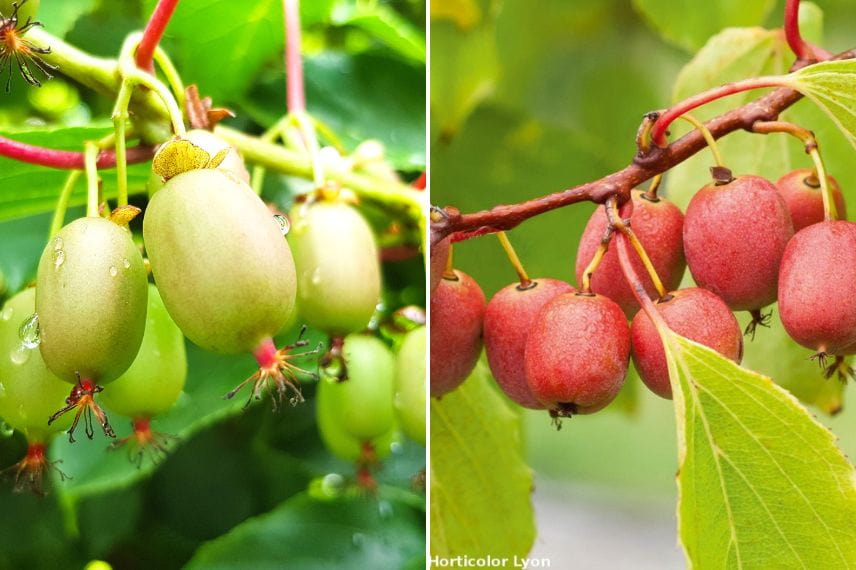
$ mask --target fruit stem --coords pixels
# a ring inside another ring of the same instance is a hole
[[[85,168],[87,180],[87,206],[86,215],[90,217],[98,217],[99,187],[97,164],[98,146],[92,141],[85,143]]]
[[[132,92],[132,86],[126,78],[122,82],[117,96],[112,115],[115,137],[116,174],[117,178],[117,206],[123,206],[128,204],[127,156],[126,141],[126,123],[129,117],[128,108]]]
[[[283,6],[285,33],[285,48],[284,55],[286,71],[287,107],[289,113],[296,114],[302,114],[306,111],[301,49],[301,34],[299,4],[299,0],[283,0]]]
[[[799,60],[813,60],[822,61],[830,58],[831,54],[825,50],[804,40],[801,35],[799,25],[799,8],[800,0],[786,0],[784,11],[784,30],[787,43],[793,52]]]
[[[160,40],[174,12],[179,0],[159,0],[159,1],[148,21],[135,57],[135,63],[137,67],[150,73],[154,73],[153,57]]]
[[[819,151],[819,145],[813,132],[795,124],[783,121],[758,121],[752,125],[752,132],[761,134],[780,133],[788,134],[797,138],[804,144],[805,152],[811,157],[820,184],[824,210],[824,219],[829,222],[839,219],[839,213],[829,184],[825,166]]]
[[[724,168],[725,167],[717,144],[709,129],[700,121],[689,113],[680,116],[680,118],[688,122],[700,131],[713,155],[715,164],[718,167]]]
[[[666,137],[669,125],[679,117],[692,110],[705,104],[730,95],[754,89],[773,87],[789,87],[785,76],[765,76],[763,77],[751,78],[722,85],[692,96],[678,103],[660,114],[651,127],[650,132],[650,140],[660,148],[665,148],[668,144]]]
[[[659,202],[658,191],[662,181],[663,175],[662,173],[653,177],[650,184],[648,188],[643,195],[644,198],[652,202]]]
[[[518,276],[520,283],[520,288],[529,288],[532,282],[525,270],[522,264],[505,232],[498,232],[496,235],[510,262],[514,268]]]
[[[628,217],[625,221],[622,217],[615,198],[610,198],[605,205],[606,212],[610,227],[625,236],[633,247],[644,266],[660,298],[665,296],[667,292],[662,283],[651,260],[640,241],[629,225],[632,218],[632,201],[628,201],[624,207],[627,211]]]
[[[619,262],[624,276],[634,295],[642,308],[655,325],[658,330],[669,329],[665,321],[657,310],[653,302],[648,295],[645,287],[635,270],[631,261],[628,245],[630,242],[630,238],[626,234],[622,233],[617,237],[617,247]]]
[[[601,262],[608,249],[609,244],[614,234],[614,229],[608,225],[597,249],[591,260],[583,272],[581,286],[581,292],[587,294],[591,294],[591,277]]]
[[[454,270],[454,266],[453,257],[454,247],[452,243],[449,244],[447,259],[442,276],[443,279],[457,281],[458,278]]]
[[[71,170],[68,175],[59,196],[52,220],[49,232],[49,240],[57,234],[64,224],[65,216],[70,198],[75,186],[83,171],[77,170]]]

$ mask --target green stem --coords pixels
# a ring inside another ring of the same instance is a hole
[[[185,86],[181,77],[169,56],[164,50],[159,47],[155,50],[154,59],[163,73],[177,100],[178,105],[182,110],[185,109]]]
[[[326,181],[323,167],[320,157],[320,147],[315,129],[315,124],[309,115],[303,110],[296,111],[291,115],[295,124],[300,131],[304,146],[308,150],[312,169],[313,180],[316,190],[324,187]]]
[[[59,196],[52,220],[49,233],[49,239],[54,237],[63,226],[69,202],[75,186],[82,173],[80,170],[71,170],[68,175]]]
[[[85,145],[85,167],[87,179],[87,206],[86,215],[89,217],[98,217],[99,188],[97,166],[97,157],[99,150],[97,144],[93,142],[87,142]]]
[[[116,99],[112,117],[114,126],[117,182],[117,206],[123,206],[128,204],[127,156],[126,151],[126,122],[128,118],[128,108],[132,92],[132,87],[129,81],[123,81]]]
[[[828,178],[823,160],[816,144],[809,148],[808,152],[813,161],[819,182],[820,183],[825,216],[823,217],[827,221],[833,221],[838,219],[839,215],[832,191],[828,182]]]

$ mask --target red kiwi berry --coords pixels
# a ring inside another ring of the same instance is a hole
[[[268,386],[276,409],[291,389],[290,403],[295,404],[303,400],[298,385],[298,374],[315,375],[293,364],[293,359],[318,352],[293,353],[294,348],[306,346],[307,342],[299,339],[295,344],[277,349],[272,338],[290,318],[294,309],[296,281],[292,256],[280,224],[248,185],[229,173],[214,169],[197,169],[180,173],[169,179],[150,201],[144,220],[143,234],[154,277],[169,314],[187,337],[201,348],[222,354],[253,353],[260,368],[225,397],[231,398],[245,385],[254,384],[249,401],[261,398],[262,390]]]
[[[783,176],[777,181],[776,185],[788,208],[794,228],[794,232],[798,232],[807,226],[824,221],[824,209],[820,182],[815,171],[811,169],[797,169]],[[827,180],[832,193],[839,219],[846,219],[846,206],[839,185],[833,177],[828,176]]]
[[[145,327],[147,299],[146,273],[140,252],[133,242],[129,230],[105,218],[85,217],[76,220],[62,228],[47,244],[38,267],[35,305],[37,316],[33,326],[41,354],[47,367],[61,379],[75,385],[67,399],[67,405],[50,418],[51,423],[66,412],[77,411],[68,432],[70,441],[74,441],[73,434],[80,417],[84,414],[87,437],[93,437],[92,415],[96,417],[104,433],[110,437],[115,437],[105,414],[94,400],[94,395],[128,369],[139,351]]]
[[[742,331],[736,318],[724,301],[708,290],[700,288],[689,288],[671,292],[662,299],[655,302],[655,307],[671,330],[682,336],[709,347],[739,364],[742,359],[743,347]],[[651,391],[664,398],[671,399],[672,394],[667,363],[663,345],[654,323],[643,309],[634,317],[631,327],[632,359],[641,378]]]
[[[544,305],[559,295],[574,292],[574,288],[562,281],[546,278],[532,279],[527,283],[514,283],[505,287],[494,295],[487,305],[484,316],[484,341],[486,353],[492,374],[505,394],[521,406],[532,409],[543,409],[544,405],[533,394],[526,379],[524,354],[527,338],[537,315]]]
[[[856,224],[845,221],[825,221],[805,228],[796,234],[788,244],[782,259],[778,286],[779,308],[783,325],[790,337],[803,346],[815,351],[815,356],[824,364],[825,356],[849,354],[856,342],[856,297],[852,290],[852,283],[856,282]]]
[[[762,177],[745,175],[732,178],[728,169],[715,169],[718,179],[699,190],[692,198],[686,212],[683,233],[684,248],[690,272],[698,285],[715,293],[734,311],[749,311],[753,318],[745,333],[754,335],[755,327],[766,323],[768,315],[762,315],[761,309],[776,301],[779,266],[786,246],[793,234],[793,227],[787,206],[775,185]]]
[[[532,392],[549,411],[559,428],[559,418],[580,414],[589,414],[604,408],[615,398],[623,384],[630,356],[630,332],[624,313],[616,303],[601,294],[567,293],[554,298],[543,307],[534,321],[526,342],[525,357],[526,375]]]
[[[671,202],[661,197],[650,198],[644,191],[634,190],[632,194],[633,205],[632,228],[648,254],[666,289],[671,290],[679,286],[686,266],[682,233],[684,217],[679,208]],[[607,296],[621,307],[627,317],[631,318],[639,309],[639,305],[621,270],[615,247],[608,249],[591,280],[591,289],[595,293]],[[597,208],[590,218],[582,235],[576,258],[576,276],[578,285],[582,282],[583,273],[600,245],[608,226],[607,216],[603,208]],[[640,259],[634,255],[632,262],[638,273],[645,273],[645,268]],[[649,297],[653,299],[658,295],[652,283],[646,281],[646,287]]]
[[[482,329],[485,306],[485,296],[478,284],[470,276],[459,270],[452,270],[446,272],[431,297],[430,330],[430,392],[432,397],[440,397],[454,389],[466,379],[475,367],[482,347]]]

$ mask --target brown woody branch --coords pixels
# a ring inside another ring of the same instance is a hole
[[[515,204],[495,206],[491,209],[464,215],[452,206],[432,211],[431,240],[433,244],[452,234],[454,241],[512,229],[527,219],[564,206],[585,201],[603,204],[609,197],[616,196],[620,205],[628,199],[633,188],[659,174],[663,173],[688,159],[707,146],[699,130],[694,130],[663,148],[651,144],[645,152],[640,148],[631,164],[600,179],[540,197]],[[776,120],[781,113],[803,97],[799,92],[788,88],[780,88],[749,103],[715,118],[705,124],[716,140],[738,130],[751,131],[755,122]],[[856,48],[837,55],[832,59],[850,59],[856,57]],[[642,125],[656,119],[659,113],[648,113]],[[793,68],[804,66],[808,63],[798,61]]]

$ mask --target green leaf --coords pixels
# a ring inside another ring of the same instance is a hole
[[[431,556],[450,557],[465,555],[473,557],[490,555],[497,558],[524,557],[532,547],[535,538],[534,517],[530,497],[532,486],[532,472],[523,461],[519,417],[503,400],[489,384],[490,380],[486,367],[480,363],[470,377],[457,389],[441,398],[431,400],[431,468],[430,472],[431,502]]]
[[[708,2],[690,2],[674,0],[633,0],[633,5],[651,27],[665,39],[689,51],[694,51],[701,47],[712,35],[727,27],[759,25],[763,23],[768,13],[775,3],[771,0],[720,0]]]
[[[190,569],[222,570],[252,568],[336,569],[424,567],[424,513],[400,501],[384,497],[382,490],[380,499],[343,497],[332,500],[320,500],[305,494],[293,497],[271,512],[257,517],[237,526],[225,535],[203,545],[185,568]]]
[[[426,59],[425,39],[420,31],[387,5],[375,3],[370,5],[360,4],[353,6],[345,6],[333,12],[333,23],[337,25],[348,25],[361,29],[377,40],[404,57],[419,63],[425,63]]]
[[[53,169],[0,157],[0,169],[4,182],[0,190],[0,220],[6,220],[53,210],[62,187],[69,171]],[[100,139],[111,131],[111,127],[91,126],[87,127],[37,127],[21,130],[1,132],[3,136],[22,142],[54,149],[78,151],[82,152],[84,141]],[[130,165],[128,172],[130,193],[144,191],[150,172],[149,164]],[[101,172],[104,196],[113,199],[116,193],[116,182],[115,169]],[[70,201],[71,206],[85,204],[85,182],[81,176]]]
[[[95,4],[94,0],[65,0],[62,2],[52,2],[37,14],[37,19],[44,25],[46,30],[58,37],[62,37],[72,28],[79,17],[91,11]]]
[[[823,62],[803,68],[789,75],[788,80],[789,84],[808,98],[823,110],[838,127],[856,150],[856,60],[848,60]]]
[[[691,565],[706,568],[847,568],[856,558],[856,491],[853,467],[836,447],[833,434],[809,415],[794,397],[764,376],[742,368],[708,348],[666,330],[661,332],[667,351],[675,401],[679,444],[679,535]]]

